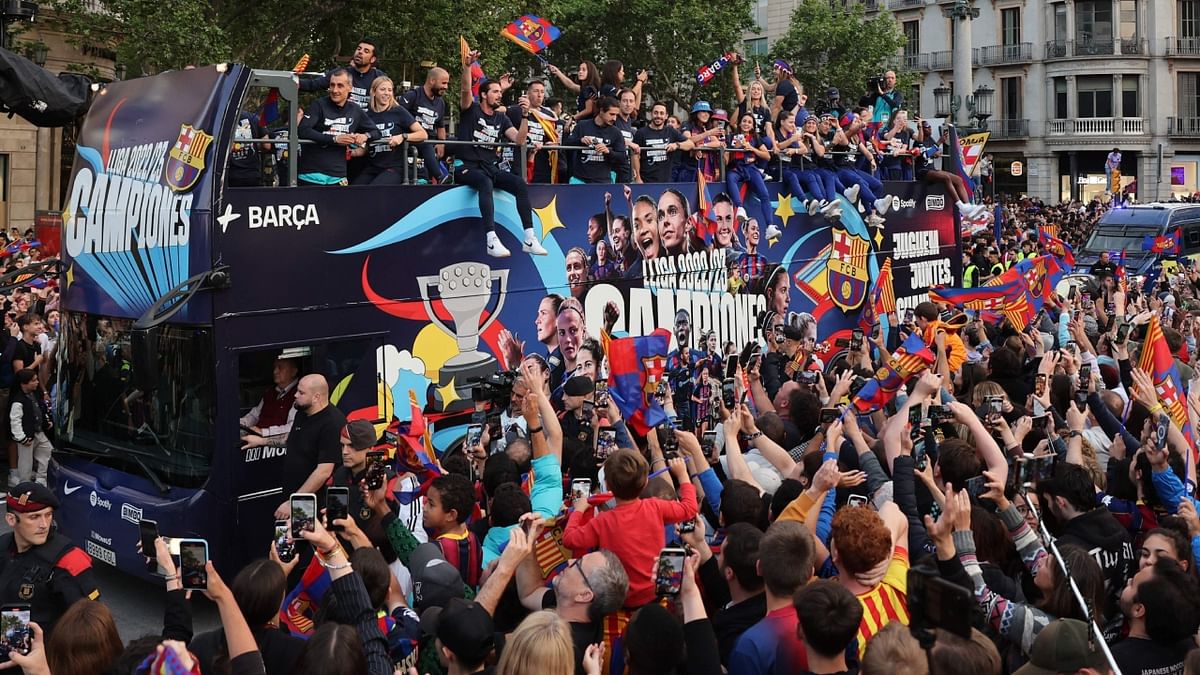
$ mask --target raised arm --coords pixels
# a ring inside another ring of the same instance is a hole
[[[479,53],[476,49],[463,55],[461,59],[462,70],[460,88],[460,110],[468,110],[474,102],[471,89],[471,71],[470,64],[478,58]]]

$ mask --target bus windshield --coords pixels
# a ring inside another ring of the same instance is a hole
[[[1102,224],[1100,229],[1095,230],[1083,249],[1092,252],[1108,251],[1113,252],[1124,250],[1137,252],[1141,250],[1143,242],[1145,236],[1157,234],[1157,228],[1147,227],[1115,227],[1111,229],[1104,229]]]
[[[131,356],[131,320],[70,311],[63,318],[65,350],[60,368],[56,404],[57,427],[65,447],[101,463],[145,478],[162,486],[201,487],[207,478],[212,458],[215,409],[215,395],[213,367],[214,351],[211,328],[167,325],[159,327],[157,381],[147,385],[136,371]]]

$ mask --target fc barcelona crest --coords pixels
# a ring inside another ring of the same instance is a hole
[[[186,192],[193,187],[206,166],[205,154],[214,137],[188,124],[182,124],[178,139],[166,158],[164,169],[164,180],[171,189],[178,192]]]
[[[851,311],[861,306],[867,295],[869,278],[867,266],[870,247],[869,241],[861,236],[853,235],[841,228],[834,228],[832,245],[827,272],[828,293],[833,303],[844,311]]]

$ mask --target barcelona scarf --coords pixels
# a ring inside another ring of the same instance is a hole
[[[306,638],[311,636],[315,628],[315,619],[321,603],[331,587],[332,582],[327,570],[320,563],[318,557],[314,556],[305,570],[298,585],[286,596],[280,611],[280,624],[296,636]]]
[[[1150,374],[1159,401],[1186,438],[1191,448],[1191,452],[1188,458],[1189,464],[1196,460],[1197,449],[1185,404],[1185,395],[1182,386],[1182,380],[1165,338],[1159,318],[1156,314],[1151,318],[1138,363],[1140,369]]]
[[[883,367],[879,369],[874,378],[866,382],[854,398],[853,404],[859,413],[866,414],[882,409],[911,378],[926,370],[935,360],[935,356],[919,335],[913,334],[907,339]]]
[[[552,112],[547,113],[540,110],[531,109],[530,112],[543,131],[545,139],[552,145],[557,145],[560,141],[557,124],[559,120]],[[558,157],[560,153],[556,150],[548,151],[548,157],[551,173],[551,182],[556,184],[558,173]],[[534,179],[534,158],[531,154],[527,162],[527,180],[532,183]]]

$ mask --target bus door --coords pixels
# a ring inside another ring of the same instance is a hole
[[[232,472],[232,494],[235,500],[237,526],[233,544],[239,558],[246,562],[263,556],[268,549],[276,509],[290,497],[284,493],[283,478],[287,454],[286,435],[296,412],[293,403],[297,378],[314,373],[323,375],[329,383],[331,403],[348,412],[346,405],[358,407],[363,401],[376,402],[376,352],[383,342],[382,336],[356,336],[297,345],[259,346],[236,351],[239,420],[233,420],[239,426],[237,452],[242,459]]]

